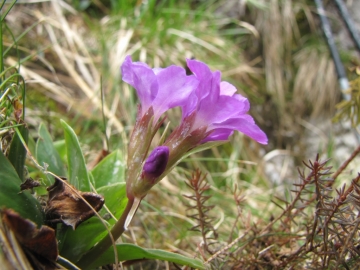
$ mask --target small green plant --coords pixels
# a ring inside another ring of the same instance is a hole
[[[21,58],[27,50],[22,39],[25,33],[15,38],[5,19],[16,3],[1,2],[0,61],[0,265],[6,269],[55,269],[132,268],[137,262],[151,268],[150,260],[158,260],[188,269],[357,269],[359,265],[359,233],[360,185],[358,176],[347,183],[339,183],[338,177],[360,152],[358,147],[334,174],[328,160],[315,159],[304,164],[305,170],[299,170],[299,179],[283,197],[264,180],[260,184],[254,171],[255,163],[244,161],[244,149],[259,152],[256,143],[236,137],[222,148],[213,147],[224,143],[235,129],[263,144],[267,142],[266,136],[247,113],[249,106],[247,99],[237,94],[234,85],[220,81],[220,73],[211,71],[207,65],[194,59],[188,60],[186,73],[184,67],[185,56],[207,59],[230,75],[245,75],[240,70],[250,70],[240,81],[252,88],[262,82],[257,71],[239,61],[239,47],[232,47],[215,33],[244,33],[235,20],[212,19],[214,8],[204,9],[218,1],[210,1],[192,8],[198,1],[150,1],[110,1],[111,10],[99,1],[73,1],[77,10],[86,10],[98,20],[101,12],[109,16],[102,21],[100,44],[86,46],[69,22],[66,12],[56,13],[62,25],[40,11],[30,13],[40,20],[29,27],[41,26],[38,30],[49,35],[50,45],[37,42],[36,53]],[[309,68],[322,61],[321,67],[328,67],[327,51],[318,45],[315,58],[313,48],[289,51],[294,47],[291,28],[280,28],[277,13],[283,12],[283,25],[296,25],[295,18],[310,14],[304,1],[282,5],[283,0],[265,4],[261,1],[250,1],[248,7],[254,14],[261,10],[268,16],[260,31],[263,39],[265,56],[270,60],[265,68],[268,90],[276,90],[278,112],[286,112],[288,98],[286,74],[298,74],[293,87],[300,92],[308,88],[303,82]],[[54,119],[34,124],[29,113],[29,95],[21,70],[29,71],[32,64],[26,63],[33,55],[45,65],[50,73],[68,74],[71,86],[88,97],[95,111],[101,109],[104,119],[112,123],[116,135],[107,139],[107,149],[102,151],[94,162],[89,162],[87,140],[100,141],[89,131],[98,130],[97,120],[86,121],[79,129],[75,121],[82,122],[82,106],[76,106],[77,100],[58,84],[50,84],[42,76],[42,86],[61,100],[61,104],[75,107],[70,121]],[[352,83],[352,100],[341,104],[340,119],[349,118],[358,124],[358,80]],[[172,171],[180,179],[193,168],[199,168],[183,183],[156,185]],[[104,82],[105,97],[113,99],[111,109],[97,97],[98,81]],[[156,67],[170,63],[177,64],[161,69],[152,69],[143,62],[134,62],[125,52]],[[289,73],[282,73],[278,55],[285,55]],[[323,86],[314,72],[311,77],[320,90],[333,80],[329,71],[327,84]],[[189,227],[174,223],[167,214],[191,223]],[[100,50],[101,61],[90,55],[90,50]],[[201,156],[195,153],[210,148],[211,157]],[[129,98],[118,106],[119,94]],[[60,11],[59,1],[52,1],[54,10]],[[250,93],[258,99],[264,99],[257,90]],[[301,16],[289,13],[292,4]],[[124,83],[120,83],[119,68],[121,64]],[[102,80],[96,67],[103,64]],[[110,151],[109,147],[114,140],[118,149]],[[129,227],[134,240],[130,241],[126,232]],[[284,127],[294,128],[293,121],[288,121]],[[181,107],[181,111],[168,111],[177,106]],[[135,91],[141,103],[137,108]],[[283,32],[291,37],[281,40]],[[55,60],[50,64],[43,55]],[[112,110],[120,106],[116,117]],[[159,219],[154,220],[152,214],[160,214]],[[172,204],[172,211],[162,210]],[[272,52],[287,45],[284,51]],[[143,223],[144,230],[134,226]],[[185,189],[192,193],[181,196]],[[296,51],[294,62],[289,58]],[[277,131],[281,141],[282,128]],[[294,117],[284,113],[282,118]],[[70,15],[77,11],[68,8]],[[152,239],[155,234],[163,238]],[[148,214],[143,208],[154,211]],[[257,30],[247,25],[255,34]],[[131,136],[126,135],[131,126]],[[235,39],[242,43],[242,36]]]
[[[220,81],[221,75],[219,71],[212,72],[206,64],[196,60],[188,60],[187,64],[192,73],[188,75],[183,67],[171,66],[160,70],[149,68],[145,63],[135,62],[128,55],[122,65],[123,80],[135,88],[141,103],[138,110],[137,119],[129,143],[126,161],[123,152],[117,151],[107,154],[93,169],[88,169],[76,132],[62,119],[61,124],[64,134],[64,143],[58,144],[54,143],[45,125],[41,124],[38,129],[37,140],[30,149],[28,138],[28,129],[25,122],[25,90],[21,96],[16,96],[19,89],[25,89],[25,85],[14,66],[5,71],[1,91],[3,118],[1,123],[8,132],[16,130],[7,152],[6,136],[2,137],[2,150],[0,154],[1,187],[0,192],[3,229],[6,239],[10,239],[10,231],[14,234],[33,268],[55,268],[61,265],[65,267],[87,269],[113,263],[117,269],[120,261],[146,259],[159,259],[204,270],[204,264],[199,260],[162,250],[146,249],[130,244],[115,244],[118,239],[128,227],[140,204],[151,188],[163,178],[183,159],[193,153],[224,143],[236,129],[263,144],[267,144],[267,137],[255,123],[251,116],[247,114],[250,105],[247,99],[236,93],[236,88],[229,83]],[[178,126],[169,135],[164,134],[154,149],[152,146],[153,141],[165,119],[162,115],[170,109],[178,106],[182,107],[182,118]],[[198,208],[201,214],[203,235],[210,225],[210,220],[204,220],[204,215],[210,208]],[[201,196],[206,186],[193,184],[196,192]],[[15,69],[15,75],[7,74],[10,69]],[[199,203],[204,204],[204,197],[197,199]],[[5,254],[13,248],[6,245]],[[25,165],[26,155],[28,158],[27,171]],[[14,111],[14,120],[9,114]],[[61,157],[60,153],[65,153],[65,159]],[[31,174],[38,179],[33,181]],[[3,52],[1,62],[5,58]]]

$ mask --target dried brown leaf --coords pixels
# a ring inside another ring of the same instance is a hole
[[[35,269],[57,269],[56,261],[58,256],[58,249],[57,242],[54,229],[44,225],[38,229],[35,223],[27,219],[22,218],[19,214],[14,211],[10,209],[6,209],[2,211],[2,219],[4,223],[14,234],[16,238],[24,250],[30,261]]]
[[[31,178],[27,178],[24,183],[23,182],[20,186],[20,189],[21,191],[34,188],[35,187],[37,187],[41,185],[38,181],[36,181]]]
[[[91,192],[74,192],[75,188],[69,184],[65,184],[63,178],[62,180],[55,178],[55,183],[47,189],[49,192],[49,197],[47,202],[47,206],[45,210],[48,220],[51,224],[63,222],[65,224],[72,227],[74,230],[80,224],[96,214],[93,210],[99,211],[102,207],[104,203],[104,199],[101,195]],[[93,209],[88,206],[89,203]]]

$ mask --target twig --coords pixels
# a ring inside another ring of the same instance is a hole
[[[209,264],[209,263],[220,255],[222,254],[232,247],[244,237],[247,235],[251,228],[247,229],[242,235],[239,236],[235,239],[229,244],[223,248],[218,251],[210,257],[209,258],[205,263],[205,264]]]
[[[326,187],[330,187],[334,183],[336,179],[346,168],[352,161],[360,152],[360,146],[354,150],[349,158],[344,162],[342,164],[336,172],[332,175],[333,181],[329,182]],[[307,204],[311,204],[316,198],[316,194],[314,194],[307,202]],[[298,215],[300,211],[302,211],[301,209],[297,209],[295,213],[294,212],[294,216]]]
[[[355,149],[349,158],[344,162],[343,163],[339,168],[333,175],[332,178],[333,176],[334,181],[335,181],[337,177],[341,174],[352,161],[360,152],[360,145],[359,147]]]

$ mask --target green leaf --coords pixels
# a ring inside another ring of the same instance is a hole
[[[126,164],[123,157],[122,153],[118,150],[113,152],[107,156],[98,164],[96,166],[91,172],[94,178],[95,187],[98,188],[104,186],[113,184],[125,181],[125,168]]]
[[[128,199],[126,193],[126,183],[124,182],[114,184],[105,186],[97,189],[97,193],[103,196],[105,200],[105,205],[116,218],[119,219],[125,208],[127,204]],[[112,226],[115,222],[116,221],[114,219],[109,219],[108,221]],[[104,208],[99,212],[104,215],[108,212]]]
[[[64,131],[66,147],[67,151],[68,169],[69,183],[73,185],[77,189],[83,191],[91,191],[90,185],[90,181],[84,158],[81,149],[78,139],[74,131],[65,121],[61,120],[61,123],[63,127]]]
[[[48,166],[47,170],[59,176],[65,176],[66,174],[63,163],[58,152],[56,150],[53,144],[51,136],[44,125],[42,123],[39,128],[39,138],[36,144],[36,158],[39,164],[43,165],[45,162]],[[51,184],[55,181],[52,179],[52,177],[48,177]]]
[[[106,228],[97,217],[93,217],[81,224],[76,230],[74,230],[67,228],[63,243],[60,248],[60,255],[73,262],[77,262],[83,254],[89,250],[107,234]],[[119,219],[127,204],[126,187],[126,183],[117,183],[112,185],[102,187],[97,190],[98,193],[104,196],[106,206],[115,217]],[[107,211],[103,208],[99,213],[106,221],[110,230],[115,223],[115,220],[111,218]]]
[[[25,143],[27,143],[28,137],[28,131],[27,126],[23,125],[19,127],[18,127],[19,134],[18,132],[17,131],[14,135],[10,146],[9,154],[8,156],[9,160],[14,167],[21,181],[24,181],[24,170],[25,160],[27,152],[19,135],[20,132],[21,137],[24,139]]]
[[[77,229],[73,230],[69,227],[63,226],[62,230],[66,229],[57,236],[61,242],[59,245],[59,249],[60,255],[70,261],[74,262],[78,261],[83,254],[90,249],[99,241],[106,235],[106,230],[100,220],[96,217],[93,217],[79,225]]]
[[[118,259],[121,261],[129,260],[148,259],[156,259],[166,261],[173,262],[180,265],[186,265],[198,269],[205,269],[204,265],[200,260],[186,257],[182,255],[162,250],[156,249],[147,249],[131,244],[120,244],[116,246],[118,254]],[[98,259],[90,266],[93,268],[104,265],[110,264],[115,262],[114,257],[114,251],[112,246]]]
[[[67,159],[66,146],[65,140],[57,140],[59,141],[54,141],[53,144],[56,150],[59,154],[60,156],[62,161],[66,163]]]
[[[43,224],[43,216],[40,203],[27,191],[20,192],[20,186],[22,182],[14,168],[4,154],[0,150],[0,208],[4,207],[12,209],[20,214],[24,218],[30,219],[39,225]]]
[[[36,152],[35,148],[36,150],[36,144],[34,139],[32,138],[34,137],[29,137],[28,139],[27,146],[29,150],[31,153],[35,153]]]

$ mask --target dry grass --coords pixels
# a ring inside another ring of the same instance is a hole
[[[279,110],[285,110],[289,107],[286,103],[290,101],[288,97],[290,93],[299,100],[307,101],[314,105],[314,100],[310,96],[309,100],[304,99],[310,91],[310,89],[315,89],[315,91],[324,92],[322,90],[330,85],[336,85],[336,78],[334,70],[331,64],[331,60],[330,56],[327,52],[326,48],[322,48],[320,56],[318,46],[309,46],[303,41],[311,38],[311,32],[306,34],[309,36],[303,36],[304,28],[304,24],[307,29],[315,32],[315,28],[314,24],[316,14],[306,3],[306,1],[288,1],[272,0],[267,2],[267,8],[261,11],[256,11],[263,14],[256,17],[255,26],[261,32],[263,44],[264,70],[265,70],[266,86],[267,91],[273,96],[279,106]],[[329,102],[327,95],[317,95],[321,100],[317,99],[322,109],[328,109]],[[333,87],[327,91],[331,99],[338,89]],[[309,75],[319,79],[315,86],[312,79],[309,80]],[[314,115],[319,114],[319,109],[314,107]],[[300,87],[301,83],[305,86]]]
[[[337,81],[336,73],[333,61],[329,58],[329,54],[326,47],[324,45],[322,48],[306,47],[300,50],[294,57],[295,64],[299,67],[294,82],[294,86],[293,103],[297,111],[302,115],[308,110],[312,111],[312,115],[315,116],[324,115],[324,113],[330,113],[334,111],[335,106],[339,100],[340,93]],[[303,103],[304,101],[312,107],[306,108]],[[309,72],[310,69],[313,72]]]

